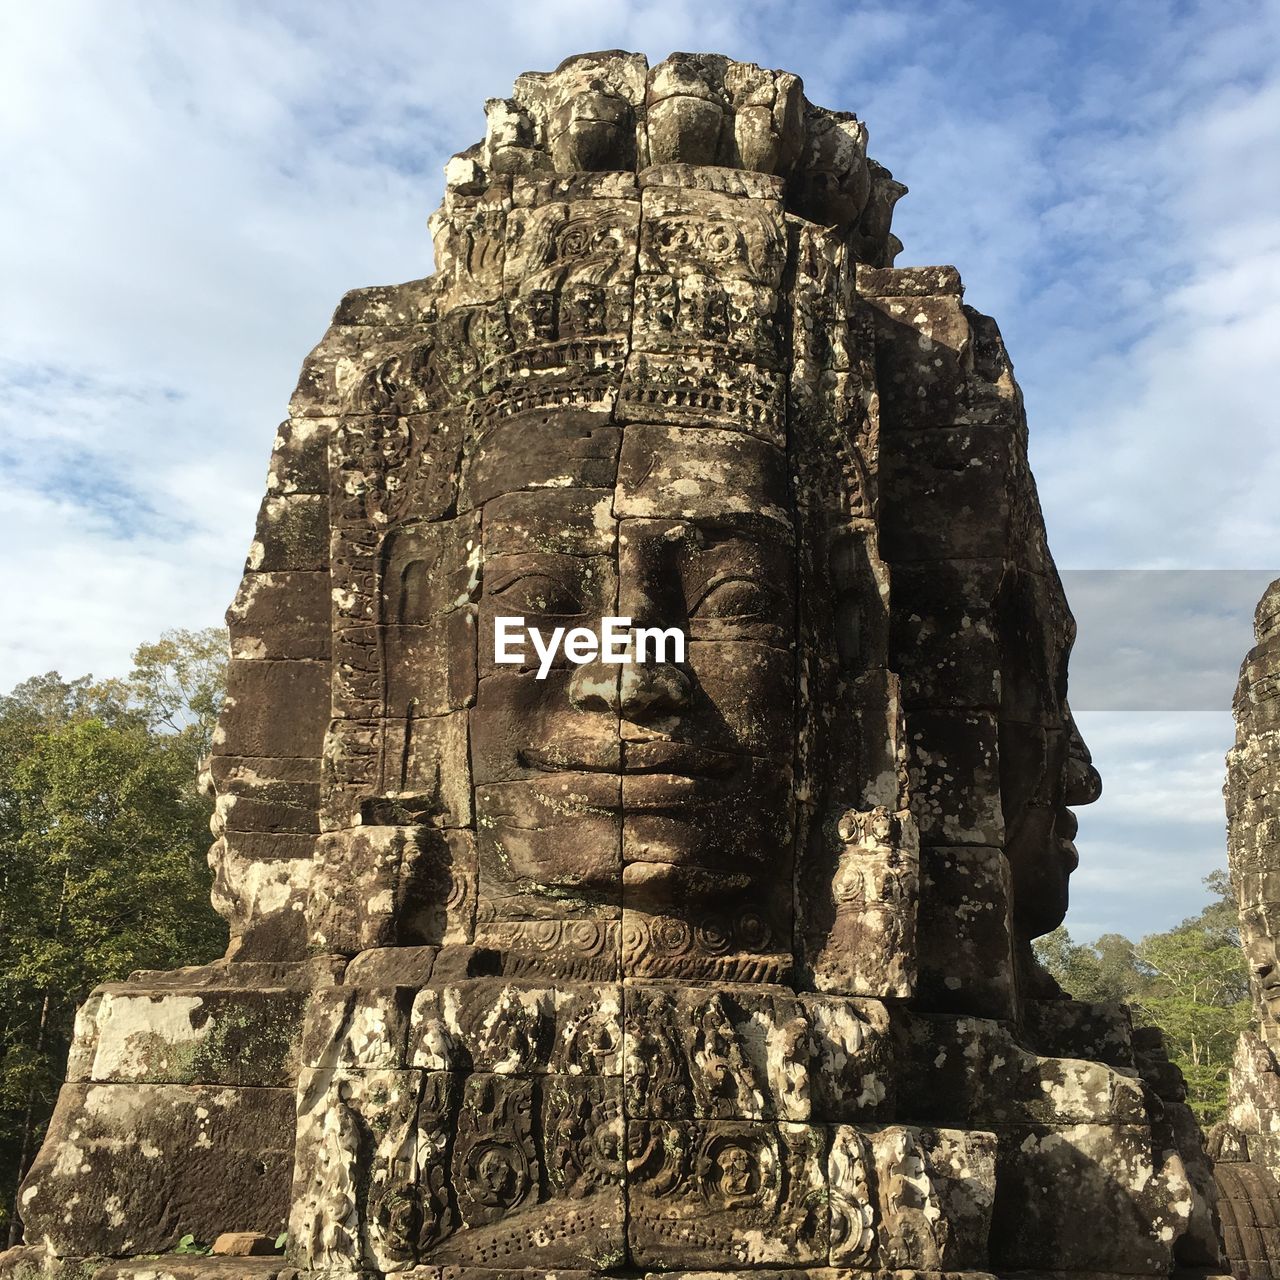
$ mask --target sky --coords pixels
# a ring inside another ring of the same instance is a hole
[[[551,69],[569,53],[620,46],[659,60],[673,50],[714,51],[798,73],[811,100],[867,120],[871,154],[912,189],[894,214],[903,265],[957,264],[971,304],[998,318],[1027,400],[1032,456],[1052,546],[1081,626],[1071,699],[1106,783],[1102,801],[1083,813],[1069,925],[1076,937],[1165,929],[1203,905],[1202,876],[1225,863],[1221,784],[1236,667],[1249,644],[1253,600],[1280,570],[1280,452],[1270,442],[1280,391],[1280,0],[844,4],[806,0],[490,0],[179,4],[177,0],[14,0],[0,8],[0,539],[5,548],[0,689],[38,672],[120,674],[133,648],[169,627],[215,624],[238,583],[274,433],[302,361],[347,288],[425,276],[433,267],[426,220],[441,198],[443,161],[484,134],[483,100],[508,94],[518,72]]]

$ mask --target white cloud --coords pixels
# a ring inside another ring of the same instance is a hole
[[[1063,570],[1062,577],[1080,632],[1071,660],[1070,699],[1074,711],[1222,711],[1231,705],[1242,658],[1254,643],[1253,622],[1256,603],[1275,575],[1269,571],[1231,570]]]
[[[1074,937],[1091,939],[1104,932],[1121,932],[1135,938],[1170,927],[1204,906],[1203,877],[1225,865],[1225,814],[1222,790],[1225,754],[1234,737],[1229,710],[1215,712],[1089,712],[1077,717],[1104,780],[1103,796],[1094,805],[1078,810],[1080,865],[1071,880],[1071,906],[1067,923]]]

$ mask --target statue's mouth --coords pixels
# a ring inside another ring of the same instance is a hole
[[[621,772],[625,774],[663,774],[694,778],[717,778],[731,775],[740,767],[741,760],[733,755],[666,739],[655,738],[642,741],[625,740],[623,744]]]
[[[652,739],[644,741],[625,741],[619,758],[608,752],[609,758],[572,757],[561,751],[545,751],[532,747],[520,750],[519,761],[526,767],[549,773],[604,773],[699,780],[724,778],[736,772],[742,765],[742,756],[664,739]]]
[[[1068,875],[1075,871],[1079,864],[1079,856],[1074,840],[1079,828],[1078,818],[1072,810],[1064,807],[1060,812],[1055,827],[1055,831],[1060,857]]]
[[[1079,862],[1079,854],[1073,841],[1060,839],[1058,843],[1060,856],[1067,873],[1070,874],[1078,868]]]

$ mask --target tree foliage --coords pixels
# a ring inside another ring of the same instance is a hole
[[[1204,880],[1212,899],[1200,913],[1166,932],[1149,935],[1136,944],[1119,934],[1104,935],[1092,944],[1076,944],[1064,926],[1034,943],[1038,959],[1066,991],[1078,999],[1089,1001],[1119,1001],[1131,1005],[1136,1022],[1160,1028],[1172,1059],[1186,1078],[1189,1101],[1202,1123],[1209,1124],[1220,1118],[1225,1107],[1228,1076],[1238,1035],[1248,1023],[1251,1011],[1247,971],[1240,943],[1234,896],[1226,871],[1216,871]]]
[[[53,672],[27,680],[0,699],[0,1189],[0,1228],[13,1237],[13,1190],[37,1149],[63,1076],[76,1008],[99,982],[125,978],[132,970],[208,962],[225,948],[225,928],[208,905],[209,802],[196,791],[196,762],[208,748],[225,678],[225,642],[221,631],[201,632],[171,632],[136,652],[134,669],[126,680],[63,679]]]

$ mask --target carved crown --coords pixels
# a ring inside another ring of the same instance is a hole
[[[890,229],[893,206],[908,189],[866,154],[867,127],[852,114],[819,108],[807,102],[799,77],[716,55],[677,53],[651,68],[643,55],[616,50],[572,56],[551,73],[526,73],[517,79],[511,97],[486,102],[487,138],[452,158],[445,170],[451,193],[476,194],[498,176],[531,176],[613,171],[639,172],[659,164],[733,169],[773,175],[783,180],[787,211],[846,234],[858,260],[877,266],[890,266],[901,245]]]

